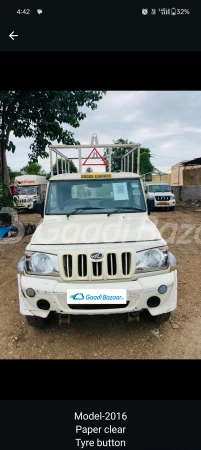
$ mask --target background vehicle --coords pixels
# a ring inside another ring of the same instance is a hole
[[[145,193],[148,199],[149,198],[154,198],[154,207],[157,208],[168,208],[172,211],[174,210],[176,203],[175,197],[168,183],[156,182],[158,183],[148,182],[144,182]]]
[[[36,202],[40,202],[44,201],[48,182],[45,176],[31,175],[25,175],[16,177],[15,182],[18,192],[18,208],[26,210],[33,210]]]

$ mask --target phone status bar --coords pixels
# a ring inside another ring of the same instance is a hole
[[[156,9],[150,8],[142,8],[142,15],[146,16],[149,15],[169,15],[174,16],[179,15],[177,16],[186,15],[190,15],[190,9],[186,9],[168,8],[160,8]]]

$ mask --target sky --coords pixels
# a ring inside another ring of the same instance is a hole
[[[76,140],[83,144],[90,144],[92,134],[96,132],[99,145],[111,144],[120,138],[127,139],[151,150],[151,163],[161,171],[170,173],[171,166],[181,161],[201,157],[201,91],[109,91],[98,103],[98,108],[94,111],[87,107],[81,108],[88,115],[80,124],[79,128],[73,128],[64,124],[64,129],[72,131]],[[7,152],[8,165],[14,170],[18,170],[28,163],[29,147],[33,140],[26,138],[15,138],[11,133],[11,139],[17,147],[15,153]],[[46,173],[50,171],[49,159],[38,159]],[[78,157],[77,149],[67,149],[62,152],[68,157]],[[92,149],[82,149],[82,156],[87,157]],[[104,166],[94,166],[92,171],[105,171]],[[98,150],[103,156],[103,149]],[[78,168],[78,161],[73,162]],[[84,173],[86,168],[82,167]]]

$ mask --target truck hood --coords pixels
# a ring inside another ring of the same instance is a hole
[[[172,197],[175,195],[171,192],[167,191],[161,191],[159,192],[151,192],[150,191],[149,196],[165,196],[163,195]]]
[[[161,235],[155,224],[148,218],[147,214],[141,214],[123,215],[118,214],[109,216],[103,215],[85,216],[70,216],[68,220],[66,216],[60,216],[53,219],[45,218],[37,228],[32,237],[30,244],[33,245],[57,245],[80,244],[108,243],[121,242],[130,242],[153,241],[162,239]]]

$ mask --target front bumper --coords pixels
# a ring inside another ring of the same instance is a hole
[[[162,201],[159,201],[155,200],[155,208],[159,208],[174,207],[176,204],[176,200],[174,199],[172,200],[166,201],[164,205],[163,203],[161,204]]]
[[[33,209],[34,207],[34,202],[31,202],[27,203],[19,203],[18,205],[18,209],[22,210]]]
[[[20,311],[23,315],[34,315],[45,318],[48,316],[51,311],[61,314],[84,315],[97,315],[136,312],[147,309],[152,316],[154,316],[172,311],[177,307],[177,270],[171,271],[173,272],[148,277],[140,278],[136,281],[101,283],[94,282],[86,283],[65,283],[55,280],[41,279],[38,277],[26,276],[18,274],[18,283]],[[124,307],[98,309],[90,309],[90,305],[84,305],[84,309],[70,309],[71,305],[67,305],[67,289],[73,289],[99,289],[127,289],[127,300],[128,304]],[[37,307],[37,301],[41,299],[46,300],[51,304],[49,310],[42,310]],[[153,296],[157,296],[160,300],[159,306],[150,308],[147,304],[147,300]],[[26,291],[29,287],[35,290],[35,296],[31,298],[27,296]],[[167,292],[164,294],[159,294],[158,289],[161,285],[167,285]]]

